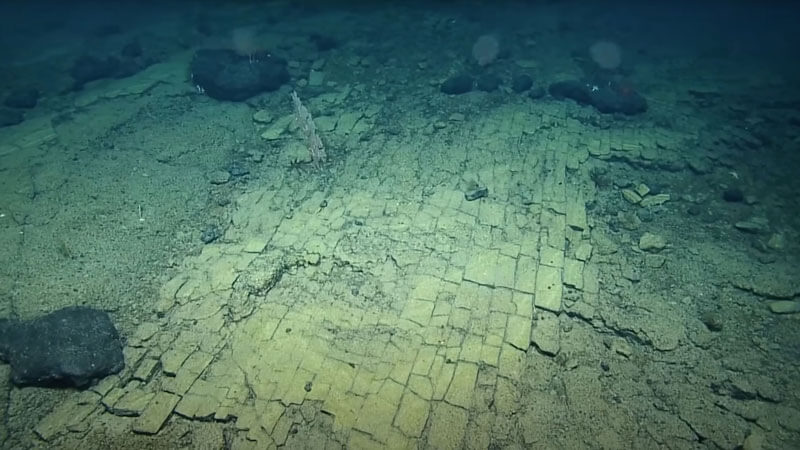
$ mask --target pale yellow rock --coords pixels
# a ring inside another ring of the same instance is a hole
[[[476,363],[480,361],[480,355],[482,346],[483,336],[473,334],[469,334],[464,339],[459,355],[459,359],[463,361],[474,362]]]
[[[522,68],[529,69],[533,69],[539,67],[539,63],[537,60],[533,59],[515,59],[515,64]]]
[[[590,155],[597,157],[602,157],[606,156],[610,154],[610,147],[607,141],[602,141],[599,139],[594,139],[588,143],[587,149]]]
[[[621,192],[624,199],[633,204],[638,204],[642,201],[642,197],[637,193],[634,191],[630,189],[623,189]]]
[[[196,345],[181,342],[179,345],[175,345],[162,354],[160,358],[163,371],[169,375],[175,375],[183,363],[196,349]]]
[[[498,346],[484,344],[481,349],[481,362],[488,365],[493,367],[497,367],[501,348],[502,347]]]
[[[127,392],[127,390],[119,387],[115,387],[107,393],[103,398],[101,402],[106,409],[110,411],[113,405],[121,399]]]
[[[189,276],[185,274],[179,275],[173,278],[162,286],[159,290],[159,298],[154,307],[155,311],[162,314],[170,310],[175,305],[177,294],[189,280]]]
[[[330,391],[330,385],[326,383],[319,382],[315,382],[311,385],[311,389],[306,395],[306,399],[316,401],[324,401],[327,397]]]
[[[214,416],[220,406],[225,402],[228,391],[227,387],[217,386],[204,380],[197,380],[188,393],[183,396],[180,402],[176,405],[175,412],[186,417],[202,419]]]
[[[52,142],[56,141],[58,137],[53,127],[53,117],[46,116],[35,118],[28,118],[23,122],[14,126],[0,128],[0,156],[6,155],[21,150],[27,150],[26,156],[31,151],[41,146],[44,146]]]
[[[588,263],[584,265],[583,276],[583,289],[584,293],[588,293],[595,294],[599,293],[600,286],[599,285],[599,268],[596,264],[592,263]]]
[[[532,257],[521,255],[517,262],[517,267],[515,277],[515,290],[531,294],[537,292],[535,291],[536,281],[536,276],[538,269],[538,261]]]
[[[347,442],[347,448],[358,449],[372,450],[376,450],[385,448],[384,444],[380,442],[375,440],[368,434],[357,432],[353,433],[350,433],[350,436]]]
[[[423,300],[418,300],[414,299],[408,301],[401,315],[402,318],[409,320],[422,326],[426,326],[430,320],[434,307],[434,302]]]
[[[641,150],[642,149],[642,145],[638,143],[628,142],[624,142],[616,148],[622,151],[629,152],[637,152]]]
[[[262,124],[266,124],[270,123],[274,119],[270,113],[266,110],[259,110],[253,114],[252,118],[255,123]]]
[[[767,442],[766,438],[764,435],[764,433],[756,428],[751,431],[745,439],[741,446],[742,450],[762,450],[766,448]]]
[[[800,312],[800,301],[779,300],[781,301],[772,301],[767,304],[771,312],[778,314],[789,314],[796,313]]]
[[[378,441],[385,442],[390,437],[393,418],[395,417],[403,392],[403,386],[397,383],[388,380],[381,388],[380,393],[368,395],[363,403],[354,428],[374,436]]]
[[[134,432],[145,434],[154,434],[158,432],[169,417],[180,399],[181,398],[177,395],[162,391],[159,391],[151,400],[146,408],[140,416],[135,421],[132,428]]]
[[[462,361],[457,364],[452,380],[445,396],[445,400],[449,403],[455,405],[460,406],[466,409],[470,408],[472,404],[472,396],[474,391],[475,383],[477,378],[478,366],[472,363]]]
[[[413,392],[407,390],[404,394],[397,414],[394,420],[394,425],[398,427],[403,434],[412,437],[420,437],[428,418],[430,406],[428,402]]]
[[[560,328],[558,318],[556,315],[546,312],[540,312],[536,320],[531,335],[531,342],[541,351],[546,354],[555,355],[560,351]]]
[[[284,414],[280,416],[277,422],[270,433],[270,437],[273,441],[273,442],[279,446],[283,446],[284,445],[291,430],[294,424],[292,420],[289,416]]]
[[[564,259],[564,251],[559,249],[554,248],[549,246],[543,246],[540,250],[540,255],[539,262],[544,265],[552,267],[559,268],[563,267]]]
[[[152,322],[146,322],[139,325],[136,329],[133,334],[129,339],[129,344],[134,345],[141,345],[143,342],[148,340],[156,334],[160,329],[159,324]]]
[[[321,258],[320,254],[311,252],[308,252],[303,255],[304,262],[309,265],[312,266],[316,266],[320,264]]]
[[[563,281],[565,285],[578,289],[582,289],[583,285],[583,272],[584,262],[582,261],[570,258],[566,258],[564,261],[564,274],[563,272],[564,279]]]
[[[277,140],[281,138],[288,128],[294,121],[294,117],[290,115],[289,116],[285,116],[273,122],[261,133],[261,137],[266,140],[271,141]]]
[[[512,299],[513,297],[513,290],[509,289],[495,289],[492,293],[490,307],[489,305],[489,310],[493,312],[501,312],[507,314],[515,314],[516,309]]]
[[[468,328],[470,317],[470,310],[466,308],[456,308],[452,310],[447,322],[449,326],[455,329],[465,330]]]
[[[152,376],[155,372],[157,368],[159,361],[158,359],[151,358],[147,358],[142,361],[136,369],[133,375],[134,379],[145,382],[149,381]]]
[[[352,428],[355,424],[364,399],[356,395],[346,393],[337,389],[332,389],[323,403],[322,411],[334,417],[336,423],[344,428]]]
[[[181,367],[176,373],[175,376],[164,380],[162,384],[162,389],[176,394],[181,395],[188,391],[195,381],[213,359],[213,355],[202,351],[196,351],[187,358]]]
[[[627,358],[629,358],[633,352],[632,348],[626,340],[622,339],[614,339],[611,344],[610,349],[616,353]]]
[[[575,230],[582,231],[588,229],[586,210],[585,205],[585,201],[582,194],[578,193],[573,196],[571,195],[567,195],[570,197],[567,203],[566,212],[566,225]]]
[[[247,253],[261,253],[265,248],[267,244],[267,239],[260,237],[254,237],[256,238],[249,239],[242,250]]]
[[[515,275],[517,260],[514,258],[502,254],[498,255],[497,264],[495,271],[495,286],[509,288],[513,288],[515,283]]]
[[[536,282],[536,293],[534,298],[535,308],[542,308],[550,311],[557,312],[561,311],[563,285],[562,287],[562,274],[561,269],[543,265],[540,265],[537,273]]]
[[[648,194],[649,194],[651,190],[650,189],[646,184],[642,183],[641,183],[636,186],[634,190],[640,197],[644,197]]]
[[[773,250],[783,250],[786,246],[786,236],[782,233],[772,233],[769,238],[767,242],[767,247]]]
[[[671,197],[670,194],[661,193],[663,194],[658,194],[650,196],[644,197],[639,204],[643,207],[650,207],[660,205],[670,200]]]
[[[643,159],[652,161],[657,159],[661,153],[660,150],[654,146],[646,146],[641,149],[640,154]]]
[[[452,379],[455,368],[455,364],[447,362],[443,356],[438,355],[433,364],[431,370],[431,377],[433,390],[431,395],[431,399],[436,400],[442,400]]]
[[[359,111],[351,111],[339,115],[335,130],[337,134],[345,136],[350,134],[359,130],[359,124],[363,124],[364,121],[361,120],[364,116],[363,112]]]
[[[410,297],[414,299],[433,301],[437,299],[438,294],[443,288],[441,279],[431,276],[421,276],[416,281]]]
[[[523,363],[526,353],[508,344],[504,344],[502,347],[498,364],[498,375],[500,375],[511,379],[518,380],[522,374],[523,368]]]
[[[658,252],[664,249],[667,245],[666,240],[662,236],[647,232],[642,235],[639,241],[638,246],[642,251],[651,252]]]
[[[259,401],[257,400],[255,404],[255,409],[257,413],[257,422],[258,426],[268,433],[271,434],[285,411],[285,407],[279,402],[275,401]]]
[[[408,388],[423,399],[427,400],[431,400],[433,393],[433,386],[430,377],[417,375],[412,374],[409,378],[408,383]]]
[[[75,428],[96,409],[100,407],[99,402],[100,396],[91,392],[92,396],[80,395],[62,402],[58,407],[44,417],[34,428],[34,432],[43,440],[48,441],[56,437],[60,434]],[[91,397],[92,401],[88,401]]]
[[[476,248],[472,252],[464,272],[464,279],[479,284],[487,286],[495,286],[495,271],[499,253],[495,250]]]
[[[586,241],[581,241],[575,250],[575,258],[579,260],[584,262],[588,261],[591,257],[593,248],[590,242]]]
[[[402,354],[389,358],[393,362],[393,367],[390,372],[389,377],[396,382],[404,384],[406,383],[415,363],[414,356],[416,353],[416,348],[407,348]]]
[[[515,314],[523,317],[530,318],[532,317],[533,309],[533,296],[529,294],[516,291],[512,293],[512,301],[515,306]]]
[[[527,318],[515,315],[510,315],[508,319],[505,340],[514,347],[524,351],[528,348],[530,342],[531,328],[531,321]]]
[[[375,393],[372,386],[375,380],[375,374],[363,367],[361,367],[353,380],[350,391],[358,395],[365,396],[371,393]]]

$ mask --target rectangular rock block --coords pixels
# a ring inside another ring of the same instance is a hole
[[[536,308],[542,308],[554,312],[561,312],[562,296],[563,290],[561,269],[543,265],[540,265],[537,273],[536,284],[536,291],[534,299],[534,304]]]
[[[566,216],[566,222],[569,227],[576,230],[582,231],[588,229],[587,218],[585,207],[585,201],[581,192],[576,192],[575,194],[571,195],[567,203]]]
[[[570,258],[564,260],[564,284],[577,289],[582,289],[583,285],[583,272],[584,262]]]
[[[163,391],[159,391],[150,402],[142,414],[134,423],[133,428],[133,432],[144,434],[156,434],[167,420],[180,400],[180,396]]]
[[[476,248],[471,254],[464,273],[464,279],[479,284],[487,286],[495,286],[495,274],[499,251],[495,250]]]
[[[538,269],[538,261],[532,257],[522,255],[517,261],[517,265],[515,277],[515,290],[531,294],[536,292],[536,276]]]
[[[460,361],[456,367],[452,380],[446,394],[445,399],[448,403],[462,407],[466,409],[470,408],[472,404],[472,398],[477,378],[478,368],[477,364]]]

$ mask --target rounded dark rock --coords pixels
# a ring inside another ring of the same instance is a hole
[[[473,87],[474,81],[472,77],[466,74],[458,74],[460,75],[455,75],[445,80],[440,87],[441,92],[452,95],[457,95],[466,93],[471,91]]]
[[[533,88],[529,91],[528,95],[531,99],[535,100],[543,98],[546,94],[547,92],[543,87],[539,86],[540,87]]]
[[[12,91],[4,101],[4,105],[13,108],[29,109],[35,107],[38,102],[40,94],[36,88],[24,88]]]
[[[233,101],[242,101],[261,93],[277,90],[282,84],[290,80],[285,59],[265,53],[261,53],[249,56],[242,56],[232,50],[224,49],[202,49],[195,52],[190,68],[192,76],[192,82],[201,88],[208,96],[218,100]]]
[[[312,33],[309,38],[316,46],[317,50],[322,51],[326,51],[334,49],[339,46],[339,42],[334,37],[320,34],[316,33]]]
[[[20,123],[24,121],[24,117],[23,113],[17,110],[6,108],[0,108],[0,127],[15,125]]]
[[[478,78],[477,83],[477,88],[482,91],[491,92],[497,90],[501,84],[501,80],[499,76],[492,74],[487,74]]]
[[[78,306],[61,309],[30,321],[0,320],[0,359],[9,363],[11,367],[11,379],[14,384],[25,386],[71,386],[84,387],[99,379],[120,371],[124,366],[124,356],[120,337],[109,315],[104,311]]]
[[[512,78],[511,86],[513,91],[519,93],[529,90],[533,86],[533,81],[532,77],[526,74],[518,74]]]
[[[723,199],[727,202],[738,203],[744,201],[744,193],[740,189],[733,187],[735,188],[730,188],[726,189],[723,193]]]
[[[703,212],[703,208],[701,205],[693,204],[687,208],[687,214],[691,216],[698,216],[702,214]]]
[[[591,105],[600,112],[606,114],[613,114],[620,113],[626,115],[633,115],[643,113],[647,110],[647,102],[640,94],[626,85],[610,83],[602,84],[594,84],[576,80],[568,80],[552,83],[548,89],[550,95],[557,100],[570,99],[580,104]]]

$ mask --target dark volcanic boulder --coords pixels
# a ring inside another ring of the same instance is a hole
[[[24,121],[24,117],[23,113],[17,110],[6,108],[0,107],[0,127],[15,125],[20,123]]]
[[[575,80],[570,80],[568,81],[561,81],[553,83],[549,86],[548,90],[551,96],[558,100],[571,99],[581,104],[590,104],[591,100],[590,94],[591,86],[585,83]]]
[[[83,55],[74,61],[69,73],[74,80],[74,89],[80,89],[89,82],[105,78],[111,78],[115,77],[120,69],[121,63],[120,59],[113,56],[103,57],[105,58],[92,55]]]
[[[85,386],[95,380],[120,371],[125,366],[121,341],[117,331],[106,312],[84,307],[68,307],[29,321],[0,320],[0,358],[11,365],[12,382],[19,385],[64,385]]]
[[[3,105],[13,108],[29,109],[35,107],[39,99],[40,92],[35,88],[22,88],[13,90],[6,98]]]
[[[614,85],[596,89],[591,92],[591,103],[596,109],[602,113],[621,113],[627,115],[633,115],[642,113],[647,110],[647,101],[639,94],[633,90],[621,87],[612,86]]]
[[[518,74],[513,77],[511,83],[512,90],[517,93],[520,93],[529,90],[533,85],[533,81],[532,77],[526,74]]]
[[[81,90],[85,84],[97,80],[111,78],[123,78],[132,76],[155,62],[153,58],[147,57],[138,41],[133,39],[121,51],[106,55],[84,54],[77,58],[70,69],[70,75],[74,80],[73,90]]]
[[[479,90],[486,92],[491,92],[497,90],[501,84],[501,80],[499,76],[492,74],[484,74],[477,79],[476,85]]]
[[[647,102],[640,94],[624,84],[604,83],[597,85],[583,81],[571,80],[557,82],[550,85],[549,92],[555,99],[570,99],[582,104],[594,106],[600,113],[621,113],[627,115],[633,115],[645,112],[647,108]]]
[[[192,82],[204,90],[207,95],[217,100],[242,101],[260,93],[277,90],[280,86],[289,80],[286,61],[281,58],[264,53],[255,54],[250,57],[240,55],[231,50],[223,49],[203,49],[195,52],[190,68],[192,76]]]
[[[459,74],[450,77],[443,82],[440,87],[441,92],[451,95],[457,95],[467,93],[473,89],[474,81],[472,77],[466,74]]]

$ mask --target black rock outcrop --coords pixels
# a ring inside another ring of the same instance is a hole
[[[647,103],[644,97],[626,85],[608,82],[596,84],[575,80],[557,82],[550,85],[548,91],[555,99],[571,99],[581,104],[590,105],[602,113],[610,114],[619,113],[626,115],[635,115],[647,111]]]
[[[118,372],[125,366],[120,337],[107,312],[85,307],[67,307],[30,321],[0,320],[0,359],[10,363],[12,382],[18,385],[61,386],[86,386],[96,380]]]
[[[204,91],[208,96],[218,100],[235,101],[242,101],[261,93],[276,90],[289,79],[286,61],[279,57],[264,53],[255,54],[251,56],[242,56],[231,50],[225,49],[203,49],[195,52],[190,68],[193,83]]]

